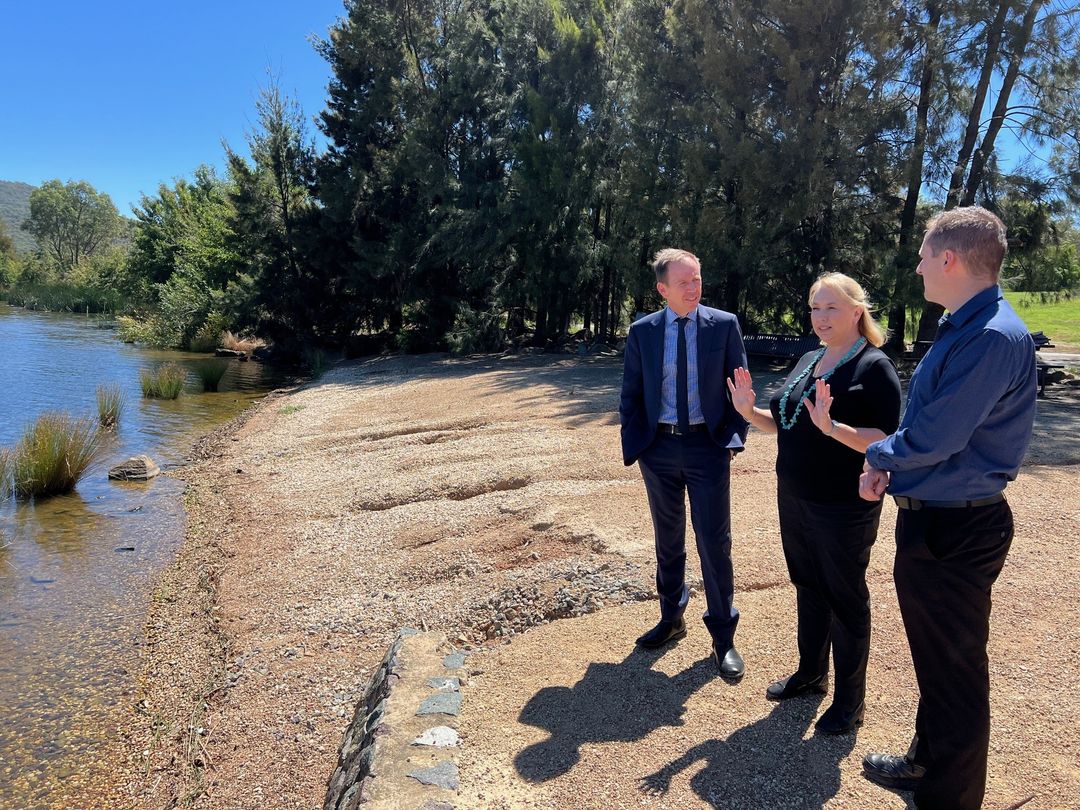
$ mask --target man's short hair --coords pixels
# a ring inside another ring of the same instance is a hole
[[[697,256],[688,251],[674,248],[664,248],[654,255],[652,266],[658,283],[666,283],[667,268],[670,264],[681,261],[696,265],[699,271],[701,267],[700,261]]]
[[[928,221],[926,243],[936,257],[944,250],[951,250],[959,256],[972,275],[997,279],[1007,252],[1006,227],[1000,218],[986,209],[978,206],[972,206],[952,209],[938,214]]]

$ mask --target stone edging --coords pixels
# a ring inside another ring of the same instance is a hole
[[[412,807],[427,810],[452,810],[458,786],[458,772],[453,753],[461,743],[454,725],[461,706],[461,687],[466,677],[463,670],[465,655],[449,648],[443,635],[402,629],[373,675],[343,737],[336,768],[329,783],[323,810],[354,810],[362,804],[369,808]]]

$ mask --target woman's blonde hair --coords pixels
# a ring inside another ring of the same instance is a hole
[[[885,332],[874,319],[870,313],[871,305],[862,286],[854,279],[842,273],[836,272],[830,272],[820,276],[811,287],[808,296],[808,303],[812,304],[814,297],[822,287],[827,287],[839,293],[852,305],[861,307],[862,311],[858,324],[859,333],[870,343],[877,348],[885,343]]]

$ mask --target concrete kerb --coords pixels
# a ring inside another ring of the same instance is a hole
[[[461,707],[461,687],[465,680],[465,654],[455,651],[440,633],[423,633],[407,629],[401,631],[376,669],[344,735],[335,770],[329,783],[323,810],[353,810],[362,804],[372,810],[395,808],[453,808],[458,786],[458,772],[454,754],[460,743],[455,724]]]

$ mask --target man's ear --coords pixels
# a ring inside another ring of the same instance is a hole
[[[942,260],[944,269],[948,271],[955,270],[957,261],[957,254],[953,251],[946,248],[943,252]]]
[[[666,285],[662,282],[656,282],[656,288],[658,292],[662,298],[667,299],[666,290]]]

